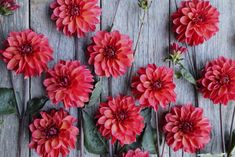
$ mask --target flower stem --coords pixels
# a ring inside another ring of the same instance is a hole
[[[117,14],[119,8],[120,2],[122,0],[118,0],[118,3],[113,17],[111,25],[109,29],[110,33],[113,28],[114,24]]]
[[[222,113],[222,104],[220,104],[219,109],[220,124],[221,140],[222,148],[222,152],[225,153],[225,146],[224,133],[223,126]]]
[[[232,117],[232,119],[230,127],[230,131],[229,140],[229,144],[228,148],[231,150],[232,143],[233,133],[233,128],[235,113],[235,105],[234,107]]]
[[[141,22],[137,38],[133,53],[133,56],[135,56],[137,49],[140,39],[142,30],[144,25],[145,18],[147,13],[147,10],[144,10],[144,14],[141,20]],[[133,63],[130,68],[130,70],[127,76],[127,84],[129,87],[129,85],[131,81],[131,75],[132,77],[134,63]],[[128,91],[127,89],[126,92]]]
[[[111,96],[113,95],[112,90],[112,77],[111,75],[108,79],[108,95]],[[113,147],[110,139],[109,141],[109,157],[113,157]]]
[[[157,138],[156,141],[157,139],[156,148],[157,157],[160,157],[160,148],[159,150],[160,142],[159,128],[158,114],[159,113],[155,112],[155,115],[156,129]]]
[[[164,153],[166,142],[166,138],[164,138],[164,143],[163,144],[161,157],[164,157]],[[171,104],[169,103],[167,114],[168,113],[170,112]]]
[[[79,123],[80,127],[80,157],[83,157],[84,155],[84,137],[83,126],[83,122],[82,109],[78,109],[79,117],[79,121],[80,125]]]
[[[140,28],[138,34],[136,42],[134,49],[134,51],[133,55],[135,56],[135,55],[138,45],[141,35],[142,30],[144,25],[144,21],[147,13],[147,10],[144,10],[144,12],[143,16],[141,20]]]

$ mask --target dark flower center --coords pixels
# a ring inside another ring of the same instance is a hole
[[[193,19],[192,17],[192,21],[195,23],[199,23],[204,21],[204,16],[201,14],[196,14],[194,17]]]
[[[220,83],[224,85],[225,84],[229,84],[230,83],[230,79],[228,75],[226,75],[222,77],[220,81]]]
[[[77,5],[72,5],[70,10],[70,14],[73,16],[77,16],[80,15],[80,7]]]
[[[109,58],[111,58],[115,56],[116,52],[115,48],[114,48],[111,46],[107,46],[104,50],[104,55],[108,57]]]
[[[20,48],[21,53],[27,55],[32,53],[33,51],[32,45],[30,44],[23,44]]]
[[[191,122],[184,121],[182,122],[181,123],[179,127],[180,130],[184,133],[188,133],[193,131],[193,123]]]
[[[118,121],[122,121],[126,119],[127,114],[126,111],[120,111],[116,116],[118,120]]]
[[[156,89],[160,89],[162,86],[162,82],[159,80],[157,80],[157,81],[153,83],[153,88]]]
[[[69,78],[66,76],[62,76],[59,78],[60,84],[60,85],[64,87],[68,87],[70,84]]]
[[[57,127],[53,126],[45,130],[45,133],[47,138],[51,138],[57,136],[59,132],[59,129]]]

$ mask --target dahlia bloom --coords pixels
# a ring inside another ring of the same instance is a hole
[[[198,150],[204,148],[204,147],[208,142],[209,144],[210,138],[211,126],[208,119],[204,117],[203,116],[203,109],[198,107],[195,107],[190,104],[187,104],[183,106],[176,106],[172,108],[171,109],[169,113],[167,113],[165,117],[166,123],[163,129],[165,133],[166,137],[166,142],[174,151],[178,151],[179,149],[183,149],[183,151],[190,153],[194,153]]]
[[[111,138],[112,144],[114,144],[117,140],[122,146],[125,144],[130,144],[136,141],[136,136],[141,134],[143,130],[144,126],[144,118],[140,115],[141,108],[137,106],[135,106],[135,101],[132,97],[128,96],[119,96],[115,98],[110,97],[108,98],[108,102],[104,102],[100,104],[97,115],[96,114],[97,122],[97,126],[100,133],[108,139]]]
[[[16,4],[15,0],[0,0],[0,14],[4,15],[8,15],[12,14],[14,10],[18,9],[20,6]]]
[[[17,74],[23,74],[26,78],[34,76],[39,75],[45,70],[47,70],[47,63],[53,59],[53,51],[48,42],[48,40],[44,35],[35,33],[34,31],[30,30],[23,30],[25,31],[17,32],[11,32],[7,38],[4,50],[0,51],[3,59],[7,64],[7,69],[16,71]]]
[[[59,63],[55,65],[53,69],[48,70],[48,75],[44,81],[44,85],[48,94],[50,100],[55,104],[56,104],[63,101],[65,108],[74,107],[84,107],[84,103],[89,101],[89,95],[92,91],[93,85],[94,79],[93,81],[93,76],[90,71],[90,70],[85,67],[87,66],[81,65],[79,61],[60,61]]]
[[[121,34],[120,33],[119,31],[108,32],[106,31],[100,31],[96,33],[96,34],[92,39],[93,43],[88,47],[89,60],[89,64],[93,64],[94,66],[95,72],[98,76],[102,76],[111,77],[109,76],[117,77],[123,75],[127,70],[127,68],[131,66],[133,61],[134,61],[133,56],[133,51],[132,47],[133,43],[129,36]]]
[[[101,9],[98,5],[98,0],[55,0],[51,3],[50,8],[54,10],[51,16],[51,19],[56,21],[57,30],[62,31],[65,35],[70,36],[84,37],[86,32],[92,32],[96,30],[96,25],[100,22],[98,18],[101,14]]]
[[[133,95],[138,99],[141,106],[146,107],[153,107],[156,112],[158,110],[158,106],[160,105],[165,108],[167,104],[171,102],[175,102],[176,100],[176,93],[174,92],[175,86],[174,82],[173,81],[174,72],[172,69],[165,67],[158,67],[154,64],[149,64],[148,66],[144,68],[140,68],[137,73],[137,76],[134,76],[132,80],[132,84],[131,84]]]
[[[130,150],[126,153],[122,155],[124,156],[121,157],[149,157],[150,156],[148,152],[146,150],[145,152],[141,151],[139,148],[135,150]]]
[[[170,45],[171,54],[175,55],[179,55],[184,54],[187,50],[187,48],[182,46],[180,46],[176,43],[174,41],[174,43]]]
[[[213,36],[219,31],[219,13],[217,9],[211,5],[209,1],[201,0],[194,0],[190,1],[182,1],[181,6],[172,16],[173,24],[173,30],[175,33],[176,37],[179,42],[184,42],[192,46],[198,45],[203,43],[203,42],[208,40]]]
[[[79,131],[77,127],[73,126],[74,124],[77,120],[66,112],[64,110],[60,109],[61,110],[52,110],[48,112],[40,112],[41,118],[38,118],[33,121],[29,126],[29,128],[32,134],[31,133],[32,137],[30,144],[29,143],[29,148],[33,149],[37,152],[40,157],[59,157],[60,153],[63,157],[65,157],[69,154],[70,150],[75,148],[76,140],[77,134],[78,136]]]
[[[206,66],[202,72],[203,73],[201,79],[198,80],[199,89],[205,98],[208,98],[213,101],[214,104],[222,104],[227,105],[227,103],[231,100],[235,100],[235,62],[234,60],[222,57],[220,57],[207,63]]]

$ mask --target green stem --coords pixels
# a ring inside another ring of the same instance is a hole
[[[222,104],[220,104],[219,109],[220,124],[220,126],[221,138],[222,152],[225,153],[225,146],[224,133],[223,126],[222,113]]]

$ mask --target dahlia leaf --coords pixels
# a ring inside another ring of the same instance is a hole
[[[88,112],[84,111],[83,112],[83,120],[84,128],[83,126],[84,132],[84,144],[88,152],[96,154],[104,154],[108,152],[107,142],[101,135],[98,131],[96,126],[95,123],[91,117]]]
[[[14,113],[16,113],[16,109],[17,105],[13,89],[9,88],[0,88],[0,115],[6,115]]]
[[[98,102],[99,102],[100,97],[102,90],[101,81],[98,81],[95,85],[95,87],[91,95],[90,100],[88,104],[88,106],[92,106],[96,104]]]
[[[45,97],[36,98],[32,98],[34,99],[29,100],[27,105],[28,107],[27,112],[31,114],[35,114],[41,109],[42,109],[48,100],[48,98],[44,96]]]
[[[191,73],[189,72],[184,68],[183,67],[180,71],[183,78],[187,80],[189,82],[195,85],[196,85],[196,81]]]
[[[150,125],[146,125],[146,127],[143,133],[142,142],[142,147],[143,149],[148,151],[152,154],[156,154],[157,150],[156,149],[156,131],[154,131],[154,130]]]
[[[233,130],[233,134],[232,139],[231,148],[229,148],[228,155],[228,157],[233,157],[231,156],[235,155],[235,130]]]

